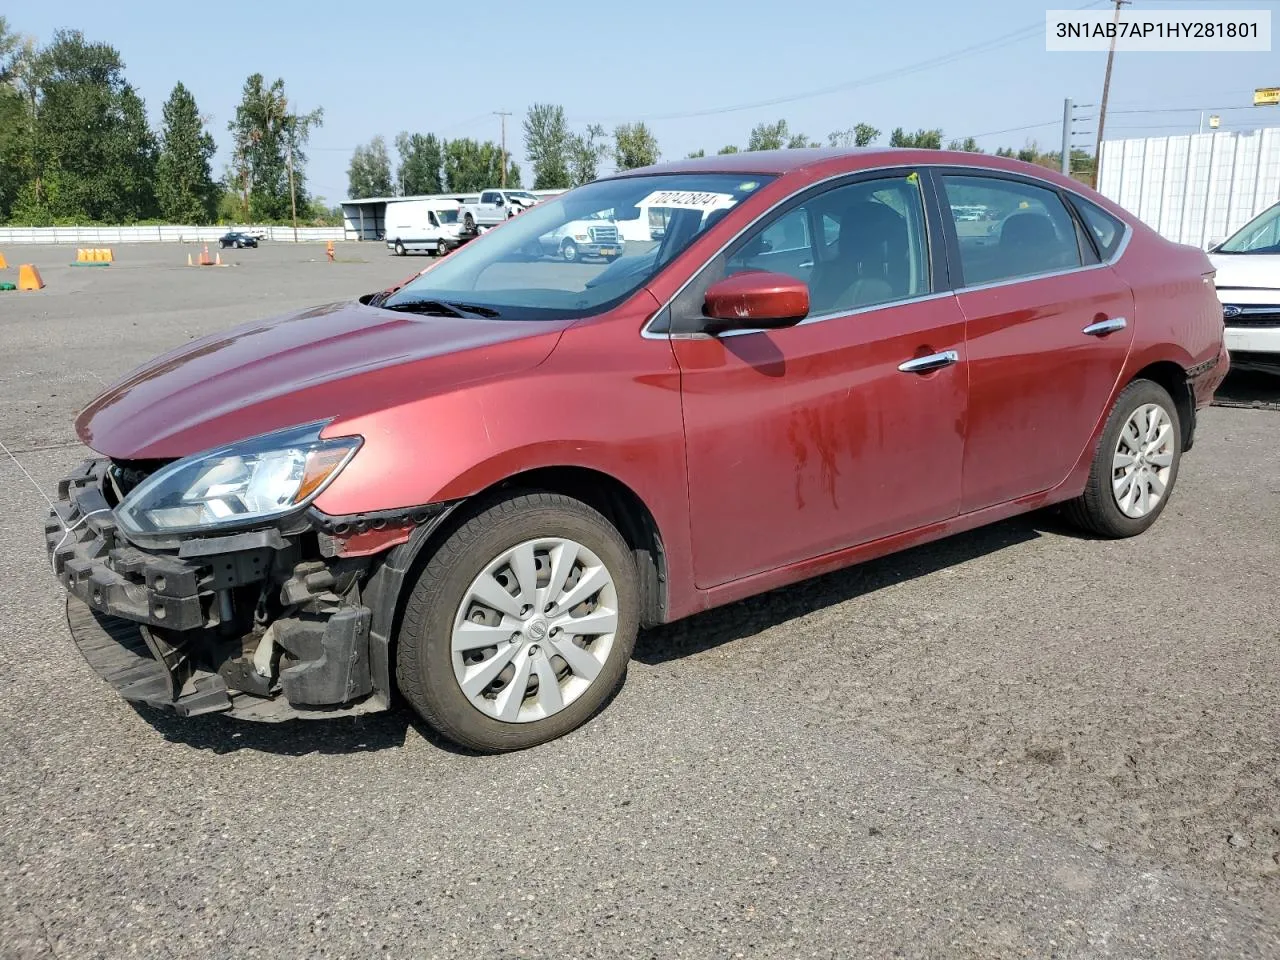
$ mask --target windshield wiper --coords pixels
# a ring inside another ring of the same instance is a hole
[[[383,309],[429,315],[462,318],[471,315],[494,319],[500,315],[498,311],[486,306],[424,299],[403,302],[392,305],[382,304]]]

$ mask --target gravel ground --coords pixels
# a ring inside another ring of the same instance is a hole
[[[1280,593],[1280,412],[1220,407],[1206,412],[1167,512],[1145,537],[1119,543],[1085,540],[1043,514],[997,525],[654,630],[642,636],[627,685],[603,716],[565,739],[523,754],[481,759],[449,749],[402,712],[357,720],[264,726],[136,711],[110,693],[75,653],[60,618],[60,593],[45,567],[40,528],[44,502],[10,459],[0,457],[0,562],[8,587],[0,599],[0,957],[392,957],[1280,957]],[[71,248],[6,248],[10,263],[39,263],[49,288],[37,294],[0,294],[0,436],[46,493],[79,455],[70,422],[100,386],[158,351],[241,320],[379,288],[428,262],[393,259],[375,245],[342,244],[334,265],[317,245],[272,244],[228,256],[233,268],[186,269],[187,246],[118,247],[112,268],[70,268]]]

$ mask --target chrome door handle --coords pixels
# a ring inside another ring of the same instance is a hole
[[[926,373],[958,362],[958,351],[945,351],[918,358],[899,364],[898,368],[900,372],[917,373]]]
[[[1127,324],[1125,317],[1118,317],[1096,322],[1089,325],[1083,328],[1082,332],[1087,335],[1096,336],[1103,336],[1110,333],[1116,332],[1125,328]]]

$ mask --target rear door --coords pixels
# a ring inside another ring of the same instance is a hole
[[[1131,290],[1101,258],[1056,188],[1031,178],[958,168],[940,171],[937,182],[958,286],[956,298],[965,317],[969,381],[968,419],[960,509],[965,513],[1050,489],[1064,480],[1087,446],[1123,369],[1134,334],[1134,300]]]

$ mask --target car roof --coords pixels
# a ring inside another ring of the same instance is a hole
[[[829,173],[850,172],[890,165],[955,165],[1028,174],[1050,182],[1067,183],[1085,195],[1093,194],[1080,181],[1069,181],[1055,170],[1023,161],[989,154],[949,150],[889,147],[833,148],[828,147],[750,151],[673,161],[619,172],[604,179],[645,175],[683,173],[719,173],[772,175],[779,176],[805,170]]]

